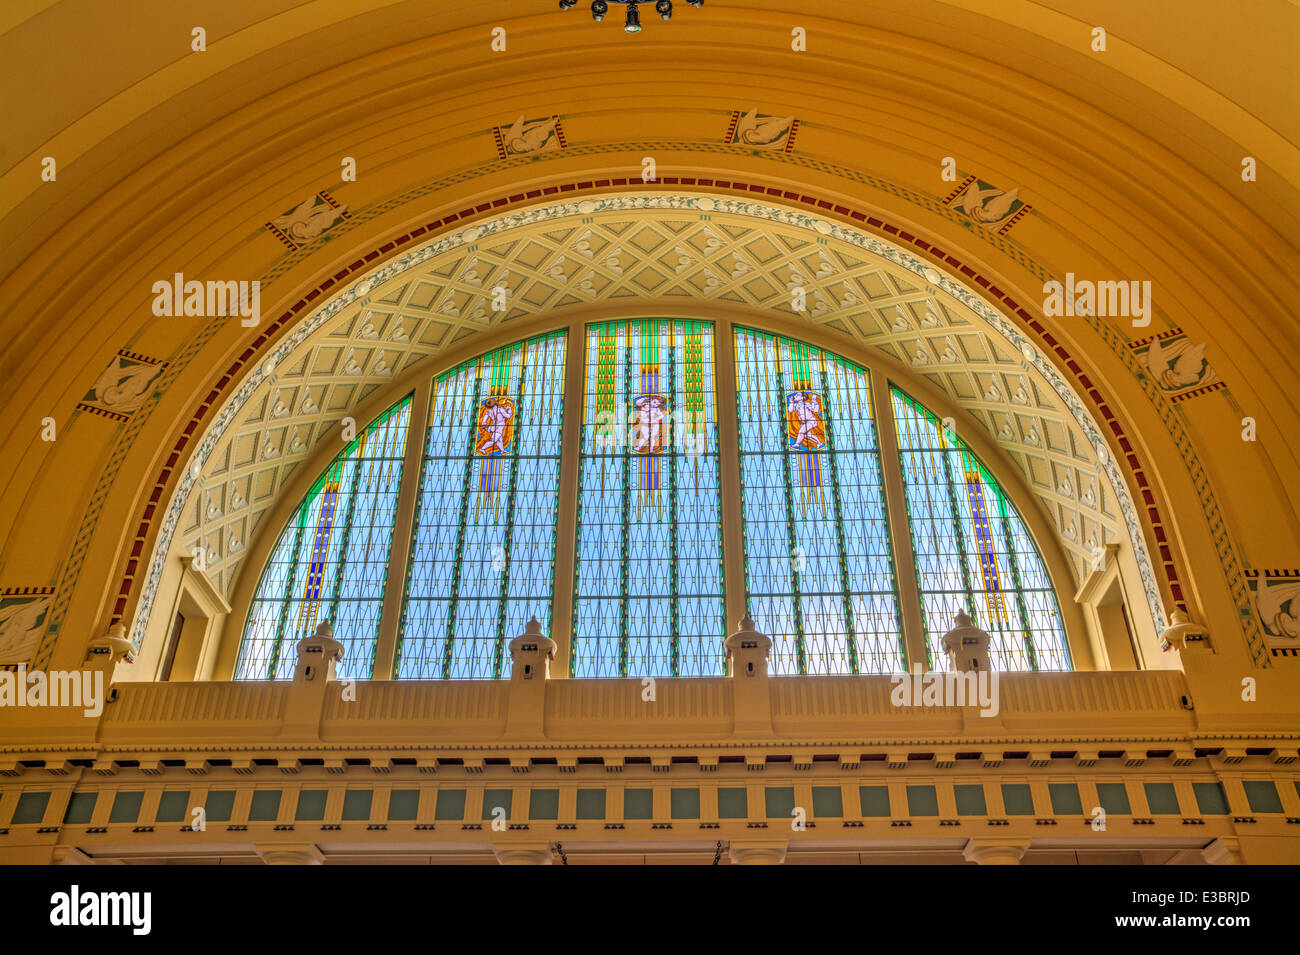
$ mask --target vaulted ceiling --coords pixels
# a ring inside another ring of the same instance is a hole
[[[1184,606],[1257,666],[1291,640],[1256,613],[1255,580],[1300,580],[1299,482],[1300,365],[1300,84],[1295,73],[1300,11],[1284,0],[1259,0],[1226,13],[1217,0],[875,0],[711,0],[632,36],[544,0],[226,0],[210,3],[14,0],[0,12],[0,129],[0,393],[0,602],[45,601],[29,635],[43,658],[79,662],[86,634],[140,615],[161,585],[154,558],[202,539],[226,591],[272,500],[341,412],[509,327],[608,302],[667,309],[691,302],[789,318],[788,285],[806,279],[809,312],[797,316],[963,407],[1024,474],[1078,568],[1090,540],[1133,539],[1148,550],[1163,611]],[[179,272],[190,278],[261,281],[262,324],[154,316],[150,288]],[[1042,283],[1067,276],[1153,282],[1153,324],[1043,314]],[[722,203],[745,200],[822,219],[827,233],[743,210],[593,208],[579,223],[511,221],[552,204],[637,196],[646,158],[656,161],[659,192]],[[342,289],[424,247],[496,221],[510,228],[444,249],[311,324]],[[512,282],[512,311],[483,314],[484,286]]]
[[[689,316],[712,302],[728,303],[755,317],[771,312],[802,321],[820,341],[847,339],[879,352],[894,376],[923,378],[942,391],[953,407],[965,409],[1009,455],[1042,501],[1081,582],[1095,547],[1127,534],[1116,494],[1134,511],[1121,482],[1116,491],[1097,459],[1097,438],[1021,350],[1027,343],[1012,341],[985,317],[994,311],[965,288],[957,296],[941,290],[939,274],[897,246],[821,219],[748,203],[658,192],[544,206],[525,215],[490,221],[416,249],[359,284],[365,291],[322,308],[303,324],[304,333],[269,356],[256,389],[233,400],[238,410],[205,463],[180,528],[180,552],[191,553],[201,540],[209,573],[223,590],[229,590],[254,532],[279,533],[260,524],[284,485],[320,443],[335,441],[338,423],[374,391],[392,387],[413,368],[430,375],[444,366],[435,357],[483,331],[549,314],[561,322],[576,306],[653,300]],[[494,311],[491,299],[497,288],[505,289],[506,310]],[[804,289],[806,310],[795,311],[795,288]]]

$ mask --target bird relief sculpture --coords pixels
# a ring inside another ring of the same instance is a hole
[[[783,149],[788,146],[795,120],[794,116],[779,117],[758,113],[756,107],[738,118],[730,142],[734,144],[747,145],[772,149]]]
[[[1166,392],[1175,392],[1210,384],[1217,380],[1217,376],[1205,356],[1206,345],[1202,343],[1193,343],[1185,338],[1174,338],[1162,345],[1158,339],[1152,341],[1145,355],[1146,363],[1158,386]]]
[[[347,205],[336,205],[323,194],[319,193],[310,196],[293,209],[274,219],[271,224],[274,228],[294,242],[299,243],[316,238],[347,217]]]
[[[24,594],[0,598],[0,663],[6,664],[27,662],[35,650],[53,597],[47,595],[29,596]]]
[[[553,116],[542,119],[528,120],[521,114],[509,128],[496,127],[495,131],[502,158],[539,152],[557,150],[561,148],[558,124],[558,117]]]
[[[963,213],[973,220],[984,225],[996,225],[1013,216],[1025,204],[1018,197],[1018,187],[1005,191],[976,178],[956,195],[950,203],[951,207]]]
[[[1256,582],[1255,602],[1266,632],[1271,636],[1300,640],[1300,580],[1285,580],[1273,582],[1266,579],[1261,579]]]
[[[97,406],[119,414],[128,414],[136,410],[143,401],[151,385],[164,370],[163,366],[135,361],[117,355],[100,375],[83,399],[84,404]]]

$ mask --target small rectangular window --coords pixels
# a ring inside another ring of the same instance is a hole
[[[189,791],[168,791],[161,794],[155,822],[164,823],[188,821],[189,817]]]
[[[1150,814],[1178,814],[1180,810],[1173,783],[1149,782],[1144,784],[1144,788]]]
[[[606,795],[604,789],[581,789],[577,791],[576,812],[576,818],[580,820],[604,820],[606,811]]]
[[[70,798],[65,814],[64,824],[80,825],[89,823],[97,800],[97,793],[74,793]]]
[[[954,791],[957,811],[959,816],[987,816],[987,810],[984,790],[982,784],[960,784],[954,786]]]
[[[209,822],[230,822],[236,794],[234,790],[217,790],[207,792],[205,803],[205,819]]]
[[[651,819],[653,815],[653,791],[649,789],[629,789],[624,791],[624,818],[630,820],[638,820]]]
[[[700,792],[698,788],[673,788],[670,793],[670,810],[672,819],[700,819]]]
[[[1229,813],[1229,808],[1226,793],[1221,783],[1217,782],[1194,782],[1192,786],[1199,813],[1207,815],[1225,815]]]
[[[1245,781],[1243,784],[1251,811],[1259,813],[1281,813],[1283,809],[1275,785],[1272,781],[1262,780],[1264,781]]]
[[[739,788],[722,788],[718,790],[718,815],[719,819],[738,818],[747,818],[748,814],[747,805],[747,789]]]
[[[408,821],[416,819],[420,794],[420,790],[395,790],[390,793],[387,817],[389,821]]]
[[[253,794],[249,815],[249,822],[274,822],[278,817],[282,794],[281,790],[257,790]]]
[[[1035,811],[1030,786],[1026,784],[1003,784],[1002,789],[1005,811],[1007,815],[1033,815]]]
[[[793,817],[794,807],[794,792],[793,787],[767,787],[765,791],[766,815],[768,819],[778,818],[783,819],[789,819]]]
[[[510,819],[512,804],[512,789],[490,789],[484,791],[481,819],[490,820],[498,818]]]
[[[1121,783],[1098,783],[1097,788],[1101,808],[1108,814],[1119,814],[1124,815],[1132,813],[1125,785]]]
[[[934,785],[909,785],[906,790],[907,794],[909,816],[938,816],[937,794]]]
[[[1050,783],[1049,792],[1053,813],[1057,815],[1082,815],[1083,813],[1078,786],[1072,783]]]
[[[370,819],[373,797],[373,790],[350,790],[345,793],[342,814],[342,821],[366,821]]]
[[[465,789],[438,789],[435,807],[435,820],[444,820],[448,821],[464,819],[467,793]],[[390,809],[390,818],[400,818],[415,819],[415,808],[412,804],[408,815],[400,817],[393,817]]]
[[[554,820],[558,818],[559,798],[559,789],[544,789],[530,791],[529,820]]]
[[[295,819],[299,821],[319,821],[324,819],[327,794],[327,790],[304,790],[299,793]]]
[[[132,792],[118,792],[115,796],[109,819],[109,823],[135,823],[138,819],[142,806],[144,793],[140,791]]]
[[[887,786],[860,786],[860,800],[861,812],[864,817],[888,817],[891,813]]]
[[[816,818],[841,818],[843,813],[842,789],[838,786],[813,787],[813,813]]]

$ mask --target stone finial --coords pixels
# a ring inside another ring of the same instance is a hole
[[[955,626],[943,636],[942,643],[955,671],[991,670],[988,648],[991,639],[990,634],[974,625],[966,610],[959,610],[955,616]]]
[[[297,645],[297,663],[295,674],[295,681],[313,681],[320,678],[329,679],[334,673],[334,665],[344,657],[344,646],[334,638],[332,621],[326,620],[318,624],[313,634],[300,640]]]
[[[773,643],[770,637],[758,631],[752,618],[747,612],[739,623],[739,629],[724,640],[727,657],[734,660],[733,675],[756,676],[766,676],[768,655]]]
[[[124,658],[130,662],[134,647],[127,637],[127,630],[124,624],[118,622],[109,627],[105,635],[93,638],[89,643],[87,649],[89,655],[99,655],[106,654],[111,657],[111,662],[115,663]]]
[[[1209,635],[1203,626],[1191,623],[1186,613],[1180,609],[1175,609],[1172,614],[1169,627],[1162,631],[1160,635],[1164,651],[1175,649],[1181,651],[1185,649],[1188,637],[1194,634],[1204,637]]]
[[[533,679],[537,672],[541,671],[544,677],[549,677],[549,663],[554,657],[557,646],[555,641],[543,633],[540,621],[534,615],[525,626],[525,632],[512,640],[508,646],[513,664],[512,679]]]

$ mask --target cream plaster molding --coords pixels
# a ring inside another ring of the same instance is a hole
[[[208,426],[167,508],[134,617],[131,638],[137,650],[144,638],[164,564],[185,507],[209,457],[258,388],[313,335],[351,306],[368,303],[367,296],[418,266],[446,252],[485,241],[528,226],[581,222],[582,218],[604,212],[672,211],[705,215],[724,214],[763,223],[773,223],[847,245],[914,274],[917,284],[936,288],[983,320],[1056,394],[1093,447],[1098,469],[1104,472],[1122,516],[1156,631],[1165,629],[1164,610],[1132,498],[1104,436],[1075,391],[1036,344],[1013,323],[966,286],[908,252],[870,234],[844,224],[775,205],[712,195],[652,192],[588,198],[533,207],[453,231],[378,266],[293,327],[237,388]]]

